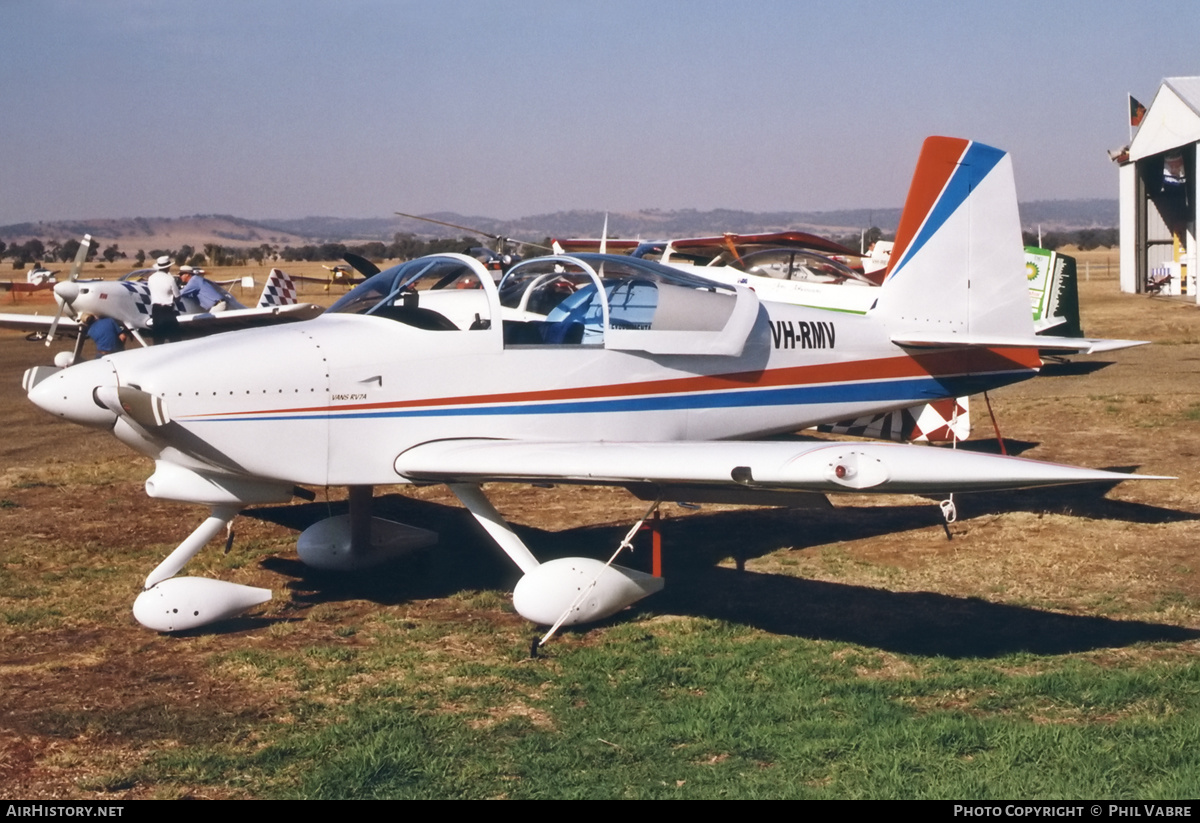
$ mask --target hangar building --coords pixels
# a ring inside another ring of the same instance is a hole
[[[1126,153],[1119,158],[1120,284],[1122,292],[1156,291],[1193,297],[1197,294],[1197,217],[1196,176],[1197,144],[1200,140],[1200,77],[1165,78],[1143,116]]]

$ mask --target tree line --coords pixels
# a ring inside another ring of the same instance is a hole
[[[464,251],[483,242],[473,237],[423,239],[412,233],[395,233],[391,243],[376,241],[354,244],[335,242],[283,247],[266,243],[251,247],[235,247],[209,242],[200,249],[185,244],[177,249],[139,249],[131,255],[120,249],[117,243],[107,245],[93,244],[88,253],[87,262],[94,262],[99,258],[109,264],[130,260],[133,268],[143,268],[146,263],[166,254],[178,265],[209,266],[245,265],[252,261],[260,266],[267,262],[339,261],[349,252],[374,261],[397,259],[405,260],[429,254]],[[22,269],[36,263],[70,263],[78,252],[80,241],[76,239],[43,241],[35,238],[22,243],[9,245],[0,240],[0,259],[10,258],[14,269]],[[1120,231],[1116,228],[1088,228],[1068,231],[1043,232],[1041,243],[1045,249],[1058,249],[1070,244],[1082,250],[1118,247]],[[865,234],[866,248],[877,239],[892,239],[895,235],[885,235],[878,227],[871,227]],[[864,235],[847,235],[831,239],[857,250]],[[1025,245],[1039,245],[1036,232],[1024,231],[1023,238]],[[550,246],[550,238],[544,238],[541,245]]]
[[[1043,232],[1040,241],[1040,247],[1050,250],[1057,250],[1067,246],[1073,246],[1083,251],[1099,248],[1114,248],[1119,246],[1119,228],[1090,228]],[[858,249],[861,241],[864,249],[868,249],[875,240],[894,240],[894,233],[886,234],[876,227],[872,227],[863,235],[855,234],[832,238],[836,242],[852,249]],[[1024,246],[1039,246],[1039,235],[1034,231],[1022,231]]]
[[[7,257],[12,259],[14,269],[20,269],[35,263],[60,262],[66,263],[72,261],[76,255],[81,244],[80,240],[72,238],[64,242],[54,239],[44,242],[34,237],[24,243],[10,245],[0,240],[0,259]],[[86,260],[92,262],[98,256],[109,264],[127,257],[114,242],[101,250],[99,244],[90,245]]]

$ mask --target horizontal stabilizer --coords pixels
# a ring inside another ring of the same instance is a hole
[[[1030,348],[1065,353],[1089,353],[1105,352],[1145,345],[1150,341],[1110,339],[1069,338],[1050,336],[1017,336],[919,332],[893,336],[891,341],[898,345],[911,348],[974,347],[983,348]]]
[[[540,442],[463,439],[430,442],[405,451],[395,460],[396,473],[409,480],[443,482],[560,482],[590,484],[717,484],[823,493],[899,493],[932,494],[1026,488],[1089,482],[1113,483],[1131,479],[1170,479],[1075,467],[1005,456],[904,444],[771,441],[747,442]]]

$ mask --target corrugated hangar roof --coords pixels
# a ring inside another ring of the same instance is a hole
[[[1129,161],[1135,161],[1200,140],[1200,77],[1176,77],[1163,80],[1130,146]]]

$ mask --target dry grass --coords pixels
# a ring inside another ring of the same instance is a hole
[[[0,331],[0,402],[6,426],[0,445],[0,684],[6,703],[0,727],[0,792],[25,797],[242,796],[242,789],[177,788],[123,779],[164,749],[234,742],[253,747],[267,724],[303,724],[306,701],[334,709],[365,699],[423,699],[483,731],[519,720],[549,731],[563,722],[546,709],[542,680],[507,687],[488,670],[524,656],[530,628],[512,613],[505,594],[515,576],[442,488],[379,490],[400,515],[443,532],[442,545],[429,557],[379,580],[335,582],[304,572],[290,552],[295,533],[283,510],[238,518],[236,547],[228,556],[210,548],[193,562],[194,572],[271,588],[277,597],[262,613],[214,632],[182,637],[156,636],[134,626],[128,610],[144,576],[202,516],[201,509],[147,500],[140,486],[152,467],[106,436],[50,420],[25,401],[18,386],[23,367],[48,360],[47,350]],[[947,541],[934,501],[905,497],[837,499],[834,510],[785,512],[709,507],[698,513],[666,506],[668,590],[645,604],[660,616],[645,623],[663,646],[718,620],[775,635],[854,644],[846,664],[864,681],[919,680],[939,656],[984,658],[1025,649],[1036,655],[1005,672],[1036,676],[1064,655],[1079,655],[1114,669],[1187,660],[1197,642],[1171,632],[1200,629],[1200,472],[1200,315],[1195,306],[1117,294],[1115,280],[1091,262],[1092,279],[1082,283],[1085,329],[1090,335],[1153,339],[1160,345],[1079,359],[991,398],[1005,438],[1022,456],[1180,477],[1174,482],[1127,482],[1111,490],[1075,489],[958,498],[960,517]],[[497,487],[488,490],[500,511],[519,525],[538,554],[609,550],[646,505],[616,489]],[[983,689],[911,698],[921,711],[987,704]],[[1056,703],[1022,709],[1046,725],[1097,721],[1099,716]],[[562,649],[582,649],[609,643],[610,627],[564,635]],[[406,645],[393,666],[362,665],[365,655],[387,660],[399,635]],[[976,439],[991,435],[983,402],[973,405]],[[746,574],[731,569],[734,550],[747,559]],[[304,298],[328,297],[317,285]],[[553,660],[537,671],[554,676]]]

